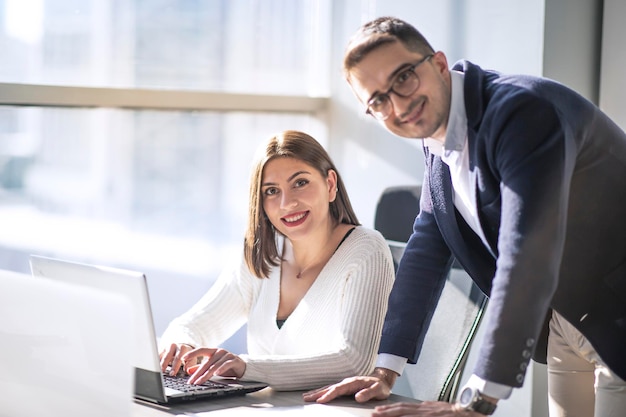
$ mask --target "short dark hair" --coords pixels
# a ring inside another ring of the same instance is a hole
[[[276,233],[275,229],[266,215],[263,208],[262,187],[263,171],[268,162],[279,157],[290,157],[301,161],[315,168],[324,178],[328,177],[330,169],[336,172],[337,178],[337,192],[335,200],[330,203],[329,210],[331,216],[338,224],[342,223],[354,225],[359,225],[340,174],[325,149],[314,138],[303,132],[288,130],[270,138],[262,153],[258,157],[253,167],[250,184],[250,195],[247,231],[244,240],[244,255],[247,266],[254,275],[260,278],[265,278],[269,276],[271,268],[279,265],[280,261],[276,244]]]
[[[366,55],[382,45],[398,41],[402,43],[408,50],[420,53],[425,56],[435,52],[431,45],[421,33],[412,25],[398,18],[385,16],[373,20],[362,25],[352,37],[348,43],[344,56],[343,67],[344,73],[347,78],[351,69],[363,60]]]

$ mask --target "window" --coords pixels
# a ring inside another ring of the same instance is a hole
[[[0,57],[0,81],[5,82],[116,87],[149,87],[255,93],[323,96],[328,93],[329,8],[330,0],[188,0],[184,1],[120,0],[0,0],[1,17],[0,44],[7,53]]]
[[[328,93],[330,0],[185,0],[0,0],[0,81],[3,91],[0,108],[0,223],[0,267],[27,271],[27,254],[35,253],[190,277],[213,278],[221,268],[222,251],[240,250],[247,215],[250,162],[259,142],[284,129],[304,129],[326,144],[326,129],[323,122],[324,96]]]

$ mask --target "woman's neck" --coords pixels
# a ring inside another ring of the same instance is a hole
[[[328,261],[336,249],[345,234],[352,226],[344,224],[336,224],[326,229],[319,232],[307,239],[296,241],[289,241],[290,248],[286,254],[289,261],[297,271],[297,277],[300,278],[308,273],[308,271],[318,269]]]

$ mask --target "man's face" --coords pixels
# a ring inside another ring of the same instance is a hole
[[[450,105],[450,77],[447,61],[443,53],[437,52],[432,57],[416,67],[415,73],[419,79],[419,87],[406,98],[388,90],[403,72],[424,58],[421,54],[409,51],[399,41],[381,46],[371,52],[349,72],[349,81],[357,97],[366,106],[376,95],[388,93],[393,108],[387,119],[382,122],[388,130],[397,135],[408,138],[424,138],[431,137],[444,141]]]

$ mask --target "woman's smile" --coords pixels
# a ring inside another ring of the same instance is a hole
[[[302,211],[304,212],[300,212],[287,216],[281,218],[281,219],[283,223],[284,224],[289,227],[294,227],[300,225],[305,221],[308,216],[310,212],[308,211]]]

